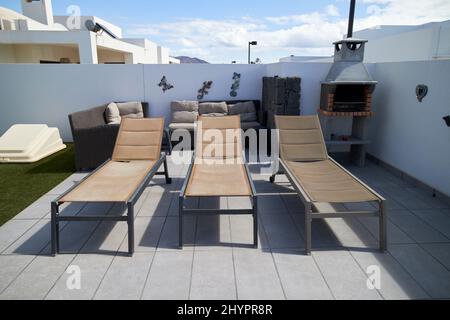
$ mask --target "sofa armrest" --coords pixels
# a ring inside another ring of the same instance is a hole
[[[77,169],[88,169],[96,167],[112,156],[112,154],[115,144],[119,129],[119,125],[102,125],[97,127],[78,129],[73,130],[73,136],[75,151],[76,165]]]
[[[264,127],[268,126],[267,125],[267,112],[261,110],[257,110],[257,121]]]
[[[98,126],[101,126],[106,124],[104,116],[105,111],[106,107],[105,105],[69,114],[69,121],[72,131],[80,129],[89,128],[94,128]]]

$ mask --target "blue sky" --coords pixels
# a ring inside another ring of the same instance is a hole
[[[281,57],[291,55],[328,55],[332,53],[331,43],[341,37],[346,32],[349,0],[269,0],[178,0],[162,1],[132,0],[53,0],[54,14],[64,16],[69,5],[79,5],[82,15],[95,15],[121,27],[126,37],[144,37],[170,48],[172,55],[184,55],[195,56],[217,63],[228,63],[233,60],[240,62],[246,62],[246,43],[250,40],[259,40],[259,45],[254,50],[254,56],[259,58],[265,63],[277,61]],[[371,27],[382,24],[417,24],[450,19],[450,0],[438,0],[414,1],[408,0],[357,0],[356,29]],[[20,0],[0,0],[0,5],[20,12]]]

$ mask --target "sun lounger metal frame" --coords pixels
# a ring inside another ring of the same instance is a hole
[[[258,248],[258,198],[254,184],[251,178],[250,172],[247,163],[243,162],[245,168],[246,176],[249,182],[251,190],[251,196],[250,196],[252,207],[251,209],[202,209],[186,208],[184,204],[187,197],[186,192],[187,186],[189,182],[194,165],[195,153],[194,153],[183,185],[179,195],[179,247],[183,249],[183,220],[184,214],[196,214],[200,215],[207,214],[223,214],[238,215],[251,214],[253,217],[253,247]]]
[[[353,178],[378,198],[378,210],[368,211],[356,211],[334,212],[320,212],[302,187],[296,180],[294,175],[286,164],[282,159],[278,159],[280,167],[280,171],[270,177],[270,181],[274,182],[277,174],[285,174],[299,196],[305,208],[305,250],[307,255],[311,255],[312,236],[311,238],[312,229],[311,231],[312,219],[338,218],[355,217],[353,216],[364,217],[379,217],[379,248],[382,252],[386,251],[387,245],[387,221],[385,199],[375,191],[359,179],[352,174],[331,157],[327,158]]]
[[[127,214],[119,216],[110,216],[106,215],[102,216],[64,216],[60,215],[59,208],[61,204],[60,200],[80,185],[88,178],[98,171],[110,161],[110,159],[106,161],[96,169],[53,201],[51,204],[51,251],[53,256],[60,252],[60,236],[59,223],[65,221],[74,221],[78,222],[83,221],[126,221],[128,224],[128,253],[133,256],[134,250],[134,207],[139,198],[152,179],[156,175],[164,175],[167,184],[171,184],[172,180],[169,176],[167,163],[166,154],[162,153],[160,157],[135,191],[126,202],[108,202],[111,203],[117,203],[126,204],[127,208]],[[157,172],[162,164],[164,167],[164,172]],[[87,203],[97,203],[95,202],[91,202],[87,201]]]

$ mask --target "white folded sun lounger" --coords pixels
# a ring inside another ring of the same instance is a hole
[[[8,129],[4,135],[0,137],[0,163],[29,163],[38,161],[67,147],[63,143],[57,128],[50,128],[46,125],[38,124],[17,124]]]

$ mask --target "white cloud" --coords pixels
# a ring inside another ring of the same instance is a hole
[[[246,16],[236,19],[220,20],[198,19],[178,19],[172,22],[144,25],[134,25],[127,31],[127,35],[158,37],[163,44],[171,48],[174,55],[186,55],[197,56],[216,63],[227,63],[233,60],[246,62],[247,41],[258,40],[258,46],[253,48],[254,57],[259,57],[265,62],[277,61],[281,57],[291,54],[302,55],[331,55],[333,50],[331,44],[334,40],[341,39],[347,28],[347,17],[340,16],[338,9],[333,5],[328,5],[321,11],[298,15],[268,17],[264,19],[257,19]],[[355,20],[355,31],[379,25],[402,25],[421,24],[433,21],[442,21],[450,18],[450,0],[429,0],[420,2],[407,0],[363,0],[366,6],[367,16]]]
[[[266,20],[273,23],[281,25],[295,24],[314,23],[319,23],[323,21],[326,17],[324,14],[317,12],[313,12],[313,13],[298,15],[281,16],[273,17],[267,17]]]
[[[361,19],[356,19],[354,28],[359,29],[371,27],[378,25],[417,25],[435,21],[441,21],[450,19],[450,1],[446,0],[430,0],[422,1],[400,0],[364,0],[365,3],[371,4],[367,8],[368,17]]]
[[[340,16],[339,10],[338,9],[335,5],[331,4],[327,6],[325,10],[326,14],[330,16],[336,16],[334,17]]]

